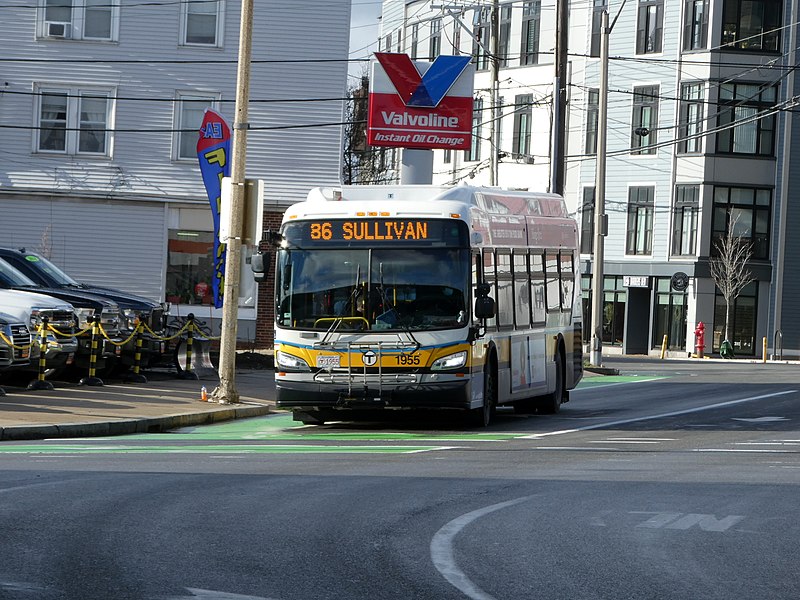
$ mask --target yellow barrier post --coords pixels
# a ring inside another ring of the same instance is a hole
[[[46,356],[48,343],[47,341],[48,317],[44,317],[39,326],[39,347],[40,351],[38,367],[37,379],[31,382],[28,386],[27,390],[53,390],[55,386],[50,382],[45,380],[46,364]]]
[[[195,317],[193,313],[189,313],[188,318],[187,316],[188,321],[186,345],[186,361],[184,370],[180,376],[184,379],[198,380],[198,376],[192,369],[192,359],[193,337],[195,326],[194,319]]]
[[[143,326],[141,317],[137,317],[135,327],[135,347],[133,371],[125,376],[125,381],[131,383],[147,383],[147,378],[140,373],[141,353],[143,342]]]
[[[91,342],[91,346],[89,360],[89,372],[88,377],[82,378],[79,382],[80,385],[96,386],[104,386],[103,380],[96,376],[96,366],[99,337],[99,317],[93,317],[92,323]]]
[[[767,361],[767,338],[768,337],[764,336],[762,342],[762,363],[766,363]]]
[[[667,334],[664,334],[662,342],[660,358],[663,360],[665,357],[666,352],[667,348],[668,337]]]

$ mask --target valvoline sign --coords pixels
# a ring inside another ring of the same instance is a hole
[[[468,56],[438,56],[432,63],[418,61],[412,62],[408,55],[395,53],[375,53],[377,61],[372,66],[367,132],[368,143],[373,146],[385,146],[426,149],[469,149],[471,144],[473,101],[473,67]]]

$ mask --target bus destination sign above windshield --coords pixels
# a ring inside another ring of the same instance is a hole
[[[370,245],[374,246],[387,245],[441,245],[463,247],[467,245],[468,236],[465,222],[451,220],[386,219],[332,219],[328,220],[299,221],[286,224],[283,237],[292,245],[301,247],[331,245]]]

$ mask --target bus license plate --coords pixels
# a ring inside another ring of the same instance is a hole
[[[319,368],[338,368],[340,365],[340,355],[317,355],[316,366]]]

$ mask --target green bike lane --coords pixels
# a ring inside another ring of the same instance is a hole
[[[411,454],[455,449],[481,442],[500,442],[524,438],[531,435],[531,431],[503,432],[448,431],[442,432],[387,431],[375,429],[355,431],[330,426],[324,427],[304,426],[292,420],[292,416],[287,413],[232,421],[211,425],[179,429],[166,433],[143,434],[112,437],[48,440],[36,443],[0,443],[0,454],[56,454],[60,455],[103,454],[212,454],[219,455],[242,454],[289,454],[338,453]],[[584,379],[576,390],[585,391],[615,385],[624,385],[654,381],[665,378],[660,376],[605,376]]]

